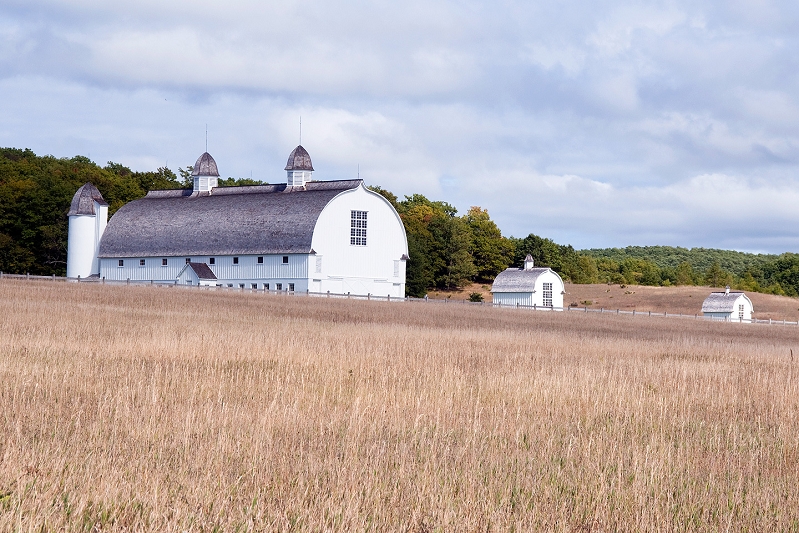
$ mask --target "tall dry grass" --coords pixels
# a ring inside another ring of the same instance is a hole
[[[485,309],[469,306],[345,301],[151,288],[0,281],[0,458],[0,530],[312,531],[602,531],[799,530],[799,329],[687,321]]]

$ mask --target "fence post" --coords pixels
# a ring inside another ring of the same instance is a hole
[[[327,294],[327,298],[331,297],[330,296],[330,292],[328,289]]]
[[[130,285],[130,278],[127,278],[126,283],[128,285]]]
[[[1,271],[0,271],[0,278],[1,280],[3,276],[3,272]]]
[[[651,318],[651,311],[649,311],[649,315]]]
[[[30,278],[30,274],[28,273],[26,273],[26,280],[29,280]]]
[[[102,284],[105,284],[105,277],[102,277]]]
[[[56,282],[54,281],[56,281],[56,277],[54,273],[52,276],[52,281]]]
[[[387,301],[390,302],[391,300],[391,298],[390,293],[387,297]]]
[[[367,299],[369,302],[371,294],[369,293],[367,293]]]
[[[634,308],[632,315],[633,314],[634,317],[636,313],[636,311]]]

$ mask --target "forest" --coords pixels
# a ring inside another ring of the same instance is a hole
[[[532,233],[522,238],[503,235],[486,210],[475,205],[461,215],[453,205],[417,194],[399,198],[388,190],[376,186],[371,188],[392,203],[403,220],[408,238],[409,254],[406,291],[409,296],[423,297],[429,289],[457,289],[474,282],[489,284],[503,268],[520,265],[527,254],[531,254],[537,265],[551,267],[568,282],[654,285],[658,286],[687,285],[729,286],[738,289],[799,297],[799,254],[766,255],[714,249],[657,246],[578,250]],[[127,202],[143,197],[148,190],[190,187],[191,167],[179,168],[177,174],[168,168],[145,172],[135,172],[121,164],[109,162],[103,167],[82,156],[63,158],[37,155],[28,149],[0,148],[0,272],[48,275],[65,274],[69,204],[76,190],[86,182],[93,182],[109,204],[109,216]],[[255,180],[220,179],[220,186],[258,184]]]

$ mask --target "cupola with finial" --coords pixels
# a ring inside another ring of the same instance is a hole
[[[290,154],[285,169],[287,172],[287,186],[293,186],[304,187],[306,182],[310,181],[314,170],[312,164],[310,156],[306,150],[302,145],[298,145]]]
[[[216,162],[208,152],[204,152],[197,160],[193,168],[192,174],[193,180],[193,192],[210,192],[213,188],[218,186],[218,182],[219,174]]]
[[[524,270],[532,270],[534,267],[534,261],[531,255],[527,254],[525,259],[524,262]]]

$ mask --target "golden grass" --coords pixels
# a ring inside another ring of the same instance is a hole
[[[303,531],[636,531],[799,530],[799,328],[492,309],[461,305],[368,302],[145,287],[117,287],[3,280],[0,284],[0,432],[0,530]]]

